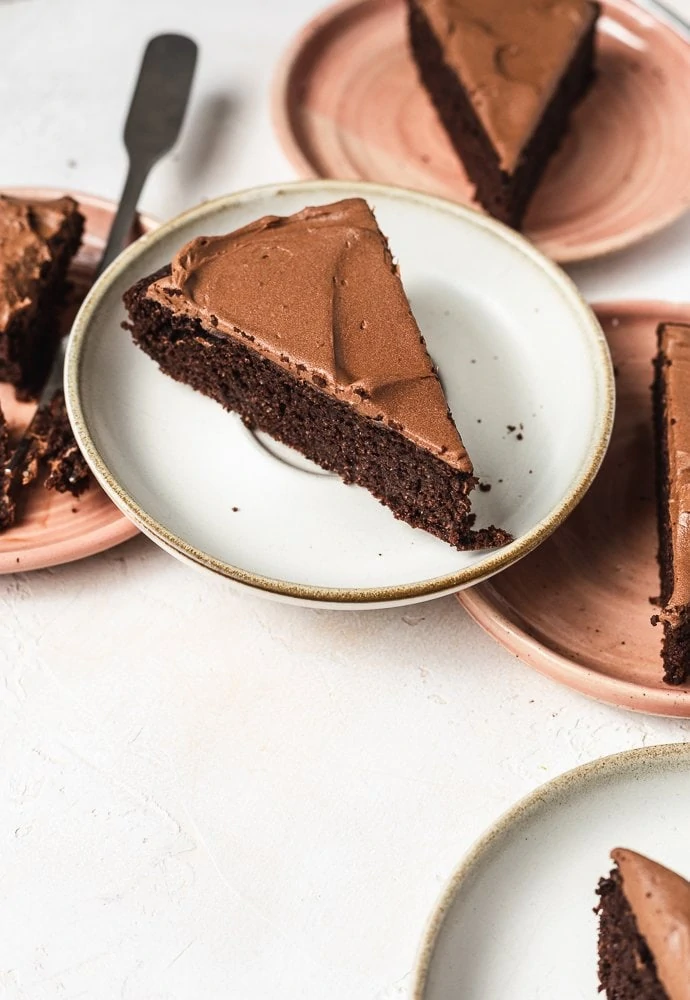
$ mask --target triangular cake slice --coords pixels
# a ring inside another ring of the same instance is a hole
[[[571,111],[586,92],[593,78],[595,25],[600,7],[589,0],[408,0],[410,44],[423,83],[476,191],[478,200],[492,215],[519,229],[527,205],[551,157],[566,132]]]
[[[690,681],[690,324],[668,323],[658,327],[658,351],[655,361],[655,377],[653,385],[655,424],[657,503],[659,531],[659,558],[661,581],[661,612],[651,618],[653,623],[663,622],[664,631],[662,653],[665,682],[677,685]]]
[[[690,1000],[690,884],[682,877],[659,864],[635,852],[618,848],[610,854],[616,866],[607,878],[601,880],[597,892],[600,898],[598,909],[600,919],[599,942],[599,975],[602,989],[609,1000]]]
[[[471,461],[455,426],[438,377],[412,312],[386,242],[366,201],[351,199],[305,210],[288,217],[265,217],[228,235],[197,238],[179,250],[170,267],[138,283],[125,296],[133,339],[172,377],[189,384],[240,415],[248,426],[262,430],[346,480],[363,486],[409,525],[423,528],[461,550],[503,545],[510,537],[498,528],[473,531],[469,495],[476,482]]]

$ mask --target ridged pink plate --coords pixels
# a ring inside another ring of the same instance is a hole
[[[0,574],[43,568],[76,560],[110,548],[136,535],[138,529],[118,511],[95,481],[80,498],[48,491],[38,482],[24,491],[18,513],[18,523],[0,536]],[[80,297],[84,296],[89,287],[117,207],[111,201],[75,192],[54,189],[6,188],[4,193],[49,200],[68,193],[77,200],[86,221],[83,243],[69,273],[75,290],[73,309],[66,310],[64,321],[68,330]],[[12,436],[19,436],[33,414],[36,404],[18,403],[11,386],[0,383],[0,404],[9,423]],[[150,218],[140,217],[136,233],[132,233],[132,240],[157,226]]]
[[[567,521],[535,552],[491,580],[457,595],[464,607],[485,630],[528,665],[586,695],[628,709],[667,716],[690,717],[690,686],[670,687],[662,682],[661,629],[649,623],[654,609],[649,599],[659,593],[651,402],[652,358],[656,351],[655,328],[662,319],[690,322],[690,307],[659,302],[621,302],[594,307],[607,336],[617,376],[617,407],[613,433],[607,456],[589,492]]]
[[[597,81],[575,113],[569,134],[548,169],[532,203],[525,227],[527,235],[548,255],[562,263],[600,256],[633,243],[676,220],[690,205],[687,118],[690,105],[690,45],[661,22],[628,0],[604,0],[598,31]],[[404,0],[347,0],[321,14],[305,28],[285,58],[274,85],[274,119],[279,139],[292,162],[302,176],[378,181],[418,189],[472,205],[474,192],[420,82],[407,45]]]

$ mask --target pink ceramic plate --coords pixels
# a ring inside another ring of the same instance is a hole
[[[627,0],[604,0],[598,35],[598,76],[593,89],[576,112],[568,138],[550,165],[526,219],[526,232],[543,251],[560,262],[581,260],[617,250],[653,233],[681,215],[690,204],[690,178],[686,121],[690,102],[690,46],[669,28]],[[470,204],[474,193],[419,81],[407,46],[404,0],[347,0],[323,13],[306,27],[279,70],[274,93],[274,119],[280,140],[297,170],[304,176],[380,181],[425,191]]]
[[[78,499],[46,490],[37,482],[24,492],[19,510],[18,524],[0,535],[0,574],[48,567],[75,560],[97,553],[127,540],[138,533],[136,527],[117,510],[94,481],[87,491]],[[75,192],[47,189],[5,188],[5,193],[48,200],[69,193],[76,199],[86,220],[86,229],[82,247],[71,268],[70,275],[74,290],[73,299],[63,318],[67,330],[79,303],[90,286],[94,269],[103,249],[116,206],[110,201]],[[0,403],[14,436],[19,436],[33,414],[36,405],[16,402],[12,386],[0,383]],[[156,227],[156,223],[148,217],[140,217],[137,229],[132,235],[132,239]]]
[[[690,687],[674,688],[663,684],[660,655],[661,629],[652,627],[650,598],[659,593],[651,402],[652,360],[656,348],[655,331],[659,320],[690,321],[690,306],[627,302],[594,307],[608,338],[617,375],[617,408],[612,439],[601,470],[589,492],[568,520],[537,551],[490,581],[457,595],[468,612],[489,634],[535,669],[585,694],[621,707],[653,714],[690,717]]]

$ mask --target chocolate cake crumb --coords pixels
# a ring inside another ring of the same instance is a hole
[[[57,390],[50,402],[39,409],[31,426],[31,442],[21,477],[22,485],[26,486],[37,478],[41,462],[47,466],[48,472],[43,486],[61,493],[70,493],[77,498],[90,486],[90,471],[78,447],[67,415],[63,390]]]
[[[601,989],[611,998],[618,1000],[669,1000],[658,979],[654,959],[645,940],[639,932],[634,915],[622,889],[621,874],[617,868],[612,870],[608,878],[601,879],[597,891],[600,901],[595,910],[599,917],[599,963],[598,967]]]
[[[481,492],[486,493],[490,491],[491,489],[491,484],[487,483],[480,483],[478,488]]]
[[[0,296],[7,318],[0,327],[0,380],[12,383],[19,400],[32,399],[38,395],[50,369],[60,338],[58,312],[65,299],[68,288],[66,277],[69,266],[80,245],[84,223],[76,202],[68,197],[47,201],[0,196]]]
[[[685,455],[689,433],[684,423],[673,426],[674,409],[685,416],[690,380],[690,324],[661,324],[657,330],[658,352],[654,361],[654,382],[652,387],[655,443],[658,534],[659,538],[658,557],[661,581],[660,614],[653,616],[652,624],[663,622],[662,656],[665,683],[679,685],[690,681],[690,560],[683,539],[682,521],[687,515],[686,488],[690,480],[685,465]],[[669,380],[675,383],[673,392],[669,392]],[[669,354],[674,356],[675,364],[669,364]]]
[[[5,418],[0,408],[0,531],[6,530],[14,523],[15,511],[15,505],[9,493],[10,481],[4,470],[10,458],[9,437]]]

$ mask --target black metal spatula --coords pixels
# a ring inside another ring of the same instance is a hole
[[[167,34],[151,38],[145,50],[124,130],[124,141],[129,157],[129,170],[117,212],[111,228],[106,246],[95,273],[94,280],[116,258],[123,249],[134,220],[141,191],[151,169],[175,144],[184,118],[192,83],[198,51],[196,44],[186,36]],[[49,402],[57,389],[62,388],[66,338],[62,339],[50,374],[39,398],[39,406]],[[31,442],[31,423],[11,456],[5,471],[12,485],[22,466]]]
[[[197,58],[197,45],[190,39],[182,35],[169,34],[155,37],[147,44],[124,130],[124,141],[129,157],[129,171],[107,244],[96,272],[96,278],[122,250],[133,221],[141,191],[151,169],[159,159],[171,150],[177,140],[187,105]]]

